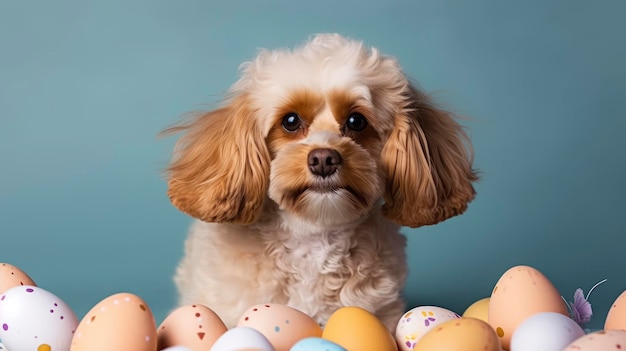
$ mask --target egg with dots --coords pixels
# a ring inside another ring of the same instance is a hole
[[[17,267],[7,263],[0,263],[0,293],[1,293],[13,287],[18,286],[36,286],[35,282],[31,278],[30,276]]]
[[[488,322],[496,332],[504,349],[509,350],[512,336],[518,326],[526,319],[537,313],[546,312],[555,312],[568,316],[568,310],[560,294],[547,277],[535,268],[528,266],[515,266],[506,271],[497,282],[493,290],[489,303]]]
[[[608,330],[604,331],[599,331],[585,335],[576,340],[562,350],[564,351],[621,351],[626,350],[626,331],[622,330]]]
[[[501,351],[501,346],[498,338],[494,331],[489,324],[481,320],[473,318],[459,318],[461,319],[449,320],[439,325],[422,337],[412,350],[417,351],[447,351],[452,350],[475,351]]]
[[[264,335],[270,342],[276,351],[288,351],[298,340],[308,337],[320,337],[322,334],[322,329],[310,316],[294,308],[285,305],[277,304],[259,304],[251,307],[241,315],[236,327],[248,327],[256,329]]]
[[[60,351],[68,351],[71,341],[78,324],[77,317],[67,304],[55,295],[41,288],[34,286],[24,286],[20,285],[7,290],[0,297],[0,338],[9,350]]]
[[[199,304],[180,306],[166,317],[158,328],[157,332],[158,350],[173,346],[184,346],[188,348],[192,351],[207,351],[221,335],[227,331],[227,327],[215,312],[206,306]]]
[[[606,330],[626,330],[626,291],[624,291],[614,302],[608,312],[606,318],[604,328]]]
[[[248,327],[235,327],[222,334],[209,350],[210,351],[275,351],[269,340],[258,330]]]
[[[79,324],[72,340],[70,351],[108,351],[112,350],[121,351],[154,351],[157,347],[156,326],[153,314],[143,299],[131,293],[119,293],[110,296],[97,303],[83,318]]]
[[[572,319],[559,313],[551,312],[544,312],[533,315],[522,322],[515,331],[511,339],[510,349],[516,351],[546,351],[561,350],[575,340],[585,335],[584,330]]]
[[[357,307],[342,307],[334,312],[329,318],[323,331],[322,337],[333,342],[350,351],[397,351],[398,349],[394,338],[382,322],[375,316],[367,310]]]
[[[436,306],[418,306],[405,313],[398,322],[395,334],[397,344],[399,349],[403,351],[408,351],[413,350],[413,348],[420,338],[439,324],[452,319],[457,319],[461,317],[456,313],[444,308]]]

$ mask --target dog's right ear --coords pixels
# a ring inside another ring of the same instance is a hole
[[[239,96],[232,99],[228,105],[213,111],[200,115],[190,123],[170,128],[162,134],[184,132],[183,137],[177,142],[173,161],[168,168],[169,182],[168,194],[173,205],[182,211],[196,218],[209,222],[230,222],[244,224],[252,223],[261,211],[269,184],[269,173],[270,157],[261,131],[248,104],[245,96]]]

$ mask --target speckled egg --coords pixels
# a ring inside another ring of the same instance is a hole
[[[459,318],[442,323],[422,337],[412,350],[417,351],[448,351],[452,350],[475,351],[501,351],[501,345],[495,332],[488,323],[474,318]]]
[[[41,288],[33,286],[16,286],[5,291],[0,297],[0,338],[9,350],[65,351],[69,350],[73,334],[78,324],[77,317],[67,304],[55,295]]]
[[[555,312],[568,316],[568,310],[560,294],[550,281],[538,270],[529,266],[517,266],[510,269],[503,274],[494,287],[489,303],[488,322],[496,332],[504,349],[509,349],[512,335],[521,322],[535,314],[543,312]]]
[[[488,315],[490,298],[488,297],[479,300],[470,305],[464,312],[461,317],[470,318],[474,318],[479,319],[485,322],[488,322]]]
[[[209,351],[275,351],[269,340],[260,332],[258,330],[248,327],[235,327],[222,334],[214,344]]]
[[[605,322],[604,329],[607,330],[626,330],[626,291],[624,291],[614,302],[608,312]]]
[[[279,304],[263,304],[253,306],[243,313],[238,322],[236,327],[248,327],[256,329],[264,335],[270,342],[276,351],[287,351],[299,340],[309,337],[321,337],[322,333],[321,327],[310,317],[306,314],[298,310],[288,306]]]
[[[431,330],[437,325],[449,320],[461,318],[458,314],[442,307],[434,306],[419,306],[410,310],[403,315],[399,321],[395,333],[396,341],[400,350],[405,351],[411,351],[421,337]]]
[[[599,331],[585,335],[568,345],[563,351],[621,351],[626,350],[626,331],[622,330],[607,330],[605,331]]]
[[[157,347],[156,326],[153,314],[143,299],[131,293],[118,293],[104,299],[94,306],[84,317],[76,330],[71,346],[71,351],[154,351]]]
[[[0,294],[9,289],[16,286],[36,286],[35,282],[31,278],[30,276],[18,268],[10,264],[6,263],[0,263]]]
[[[227,327],[215,312],[206,306],[198,304],[193,304],[179,307],[168,315],[159,327],[157,331],[158,345],[159,350],[172,346],[185,346],[194,351],[207,351],[219,337],[227,331]]]
[[[375,316],[367,310],[357,307],[342,307],[333,313],[329,318],[323,332],[322,337],[335,343],[350,351],[397,351],[397,345],[393,337],[382,322]]]

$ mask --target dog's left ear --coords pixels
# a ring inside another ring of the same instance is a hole
[[[451,114],[436,107],[425,94],[409,84],[405,96],[404,106],[400,106],[395,118],[395,125],[382,151],[382,163],[387,176],[386,190],[384,197],[383,213],[389,218],[403,225],[414,227],[435,224],[450,217],[463,213],[476,194],[471,182],[478,181],[478,175],[472,167],[473,151],[467,135]]]

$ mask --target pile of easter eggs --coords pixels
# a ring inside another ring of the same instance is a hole
[[[626,350],[626,292],[619,296],[608,313],[604,330],[588,334],[568,315],[568,308],[555,287],[540,271],[528,266],[516,266],[505,272],[494,287],[491,296],[480,300],[470,306],[462,316],[439,306],[418,306],[406,312],[399,321],[394,334],[390,333],[381,321],[368,311],[357,307],[344,307],[337,310],[322,329],[311,317],[298,310],[281,304],[263,304],[252,306],[241,315],[236,327],[228,329],[218,315],[209,308],[199,304],[181,306],[172,312],[157,326],[151,310],[144,300],[132,293],[118,293],[104,299],[95,305],[80,321],[66,303],[53,294],[41,288],[23,271],[7,263],[0,264],[0,351],[97,351],[101,350],[134,351],[383,351],[567,351]]]

